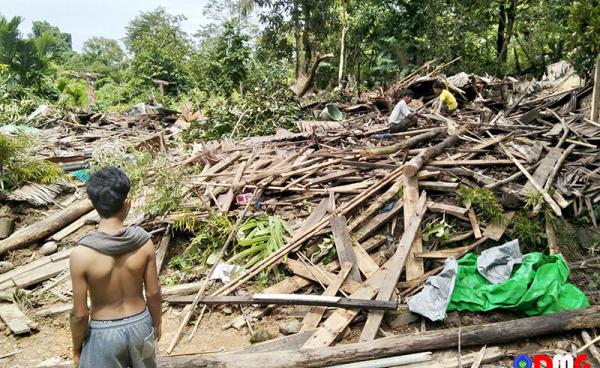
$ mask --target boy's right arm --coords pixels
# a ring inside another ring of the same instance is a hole
[[[154,249],[154,245],[152,241],[149,241],[146,245],[148,252],[148,260],[146,266],[144,278],[145,290],[147,305],[153,321],[156,337],[158,341],[161,336],[161,323],[162,319],[161,302],[161,292],[156,263],[156,257]]]

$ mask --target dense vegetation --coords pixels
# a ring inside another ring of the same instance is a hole
[[[90,38],[79,53],[72,49],[71,36],[45,21],[34,22],[32,32],[26,36],[17,30],[22,18],[0,19],[0,124],[22,122],[24,117],[43,102],[62,109],[120,110],[139,102],[161,103],[177,109],[188,103],[201,110],[211,119],[210,129],[193,129],[187,139],[210,138],[224,134],[242,135],[272,132],[276,126],[288,126],[300,116],[299,107],[290,85],[306,79],[315,61],[322,55],[334,54],[318,65],[315,82],[320,89],[330,91],[337,87],[346,87],[354,91],[390,83],[428,60],[447,61],[461,57],[447,72],[464,71],[497,75],[516,74],[542,75],[545,65],[563,59],[571,60],[581,74],[589,74],[600,49],[600,2],[596,0],[569,1],[565,0],[496,0],[492,1],[414,0],[222,0],[207,6],[205,16],[213,21],[193,35],[184,33],[181,26],[184,16],[171,14],[163,8],[141,13],[127,25],[124,50],[118,41],[99,37]],[[85,76],[93,77],[94,96],[89,94]],[[169,82],[162,95],[156,80]],[[242,115],[244,123],[235,128]]]

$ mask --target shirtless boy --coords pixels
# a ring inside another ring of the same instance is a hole
[[[130,181],[124,172],[114,167],[107,167],[94,174],[87,183],[88,195],[101,218],[98,230],[83,237],[70,255],[70,270],[72,279],[73,305],[71,316],[71,326],[73,345],[73,367],[90,368],[137,368],[156,367],[155,340],[161,337],[161,294],[157,273],[154,246],[148,233],[138,227],[123,227],[131,204],[127,198],[130,188]],[[87,303],[88,291],[90,299],[90,310]]]

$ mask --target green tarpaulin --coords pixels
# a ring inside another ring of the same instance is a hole
[[[508,309],[522,312],[530,316],[554,313],[589,306],[589,303],[584,293],[568,282],[569,269],[562,255],[553,255],[547,256],[541,253],[530,253],[524,257],[522,264],[515,266],[511,278],[504,283],[496,285],[492,284],[477,272],[477,258],[475,254],[469,253],[458,261],[459,265],[455,287],[447,311],[461,311],[465,310],[477,312],[489,311],[495,309]]]

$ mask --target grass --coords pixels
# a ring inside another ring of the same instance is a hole
[[[480,188],[470,188],[465,186],[461,186],[458,191],[459,198],[466,207],[469,208],[473,207],[481,220],[486,223],[494,223],[498,224],[502,222],[504,218],[503,215],[503,210],[500,203],[493,193],[493,192],[488,189]]]
[[[543,216],[537,216],[533,218],[530,218],[527,211],[519,211],[512,220],[509,227],[506,232],[507,236],[513,239],[518,239],[522,252],[525,253],[537,251],[543,251],[545,246],[547,237],[545,229]]]

